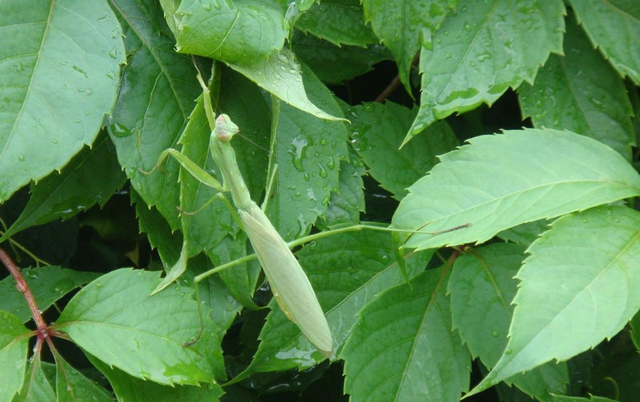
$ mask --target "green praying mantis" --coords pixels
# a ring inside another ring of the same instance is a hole
[[[196,277],[196,284],[206,277],[238,263],[245,262],[253,258],[258,258],[278,304],[287,317],[296,324],[304,335],[321,354],[328,358],[333,357],[333,339],[327,320],[309,280],[290,248],[331,234],[366,229],[399,232],[407,232],[403,230],[367,225],[356,225],[312,235],[287,244],[279,234],[263,211],[251,198],[249,191],[237,164],[235,152],[230,142],[239,129],[225,113],[215,117],[209,90],[199,71],[196,77],[202,88],[205,113],[211,132],[209,150],[222,175],[222,183],[207,173],[196,164],[175,149],[168,149],[162,152],[158,160],[157,167],[169,156],[173,157],[181,166],[202,183],[219,191],[220,197],[236,216],[242,228],[246,233],[254,250],[255,254],[215,268]],[[161,291],[181,274],[186,266],[186,254],[184,247],[179,263],[170,271],[154,293]],[[460,229],[471,225],[467,224],[439,232],[421,232],[419,233],[438,234]],[[221,195],[226,192],[230,192],[236,210]]]

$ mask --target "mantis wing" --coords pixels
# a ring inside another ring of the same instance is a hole
[[[289,319],[293,321],[312,344],[324,355],[329,358],[333,355],[332,336],[327,321],[308,278],[293,254],[264,213],[256,204],[252,203],[247,209],[238,211],[241,221],[269,281],[276,300]]]

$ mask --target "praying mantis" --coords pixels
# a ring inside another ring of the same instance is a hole
[[[249,239],[255,254],[218,267],[195,277],[196,284],[208,276],[243,261],[257,257],[269,282],[277,303],[288,318],[296,324],[307,339],[326,358],[333,357],[333,339],[327,320],[309,280],[290,248],[333,233],[366,229],[402,232],[406,231],[375,226],[357,225],[309,236],[287,244],[279,234],[263,211],[251,198],[249,191],[237,164],[235,152],[230,142],[239,129],[226,114],[215,117],[209,90],[198,70],[197,79],[202,88],[205,113],[211,132],[209,150],[222,175],[222,183],[215,179],[196,164],[175,149],[167,149],[161,153],[156,166],[160,166],[164,159],[171,156],[186,170],[202,183],[219,191],[218,195],[236,217]],[[164,280],[153,293],[159,292],[167,286],[183,272],[186,265],[186,253],[184,247],[178,265],[179,269],[171,269]],[[235,210],[221,194],[230,191]],[[420,233],[439,234],[471,226],[467,224],[436,233],[424,232]]]

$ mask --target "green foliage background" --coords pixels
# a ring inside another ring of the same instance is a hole
[[[636,205],[640,190],[636,139],[640,131],[640,7],[635,0],[322,0],[92,0],[6,0],[0,4],[0,212],[4,226],[0,240],[18,265],[54,337],[54,347],[30,353],[38,336],[29,308],[8,273],[0,276],[0,401],[253,401],[257,400],[458,401],[466,394],[468,401],[636,401],[639,394],[640,218]],[[216,193],[169,160],[150,175],[162,150],[175,148],[219,179],[220,173],[209,153],[209,129],[204,113],[196,66],[207,77],[216,112],[229,114],[243,134],[233,144],[250,191],[287,242],[315,236],[295,251],[323,307],[334,339],[335,355],[326,361],[277,306],[256,261],[245,261],[196,283],[195,276],[252,254],[246,236],[222,201],[208,202]],[[155,296],[149,295],[185,249],[188,269],[175,283]],[[360,231],[330,233],[363,222],[392,226],[398,232]]]

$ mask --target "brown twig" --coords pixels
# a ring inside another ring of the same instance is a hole
[[[38,308],[36,302],[28,285],[24,279],[20,270],[15,264],[8,254],[0,247],[0,260],[10,273],[16,282],[16,287],[19,292],[23,294],[31,311],[35,323],[39,332],[47,328],[47,326],[41,314],[41,312]]]
[[[54,330],[45,323],[41,310],[38,307],[31,291],[20,270],[8,254],[0,247],[0,261],[8,270],[15,281],[17,290],[22,293],[26,300],[37,328],[35,332],[37,339],[34,351],[38,356],[42,347],[43,341],[47,343],[52,350],[56,350],[50,338],[52,336],[61,337],[67,339],[66,335]]]

